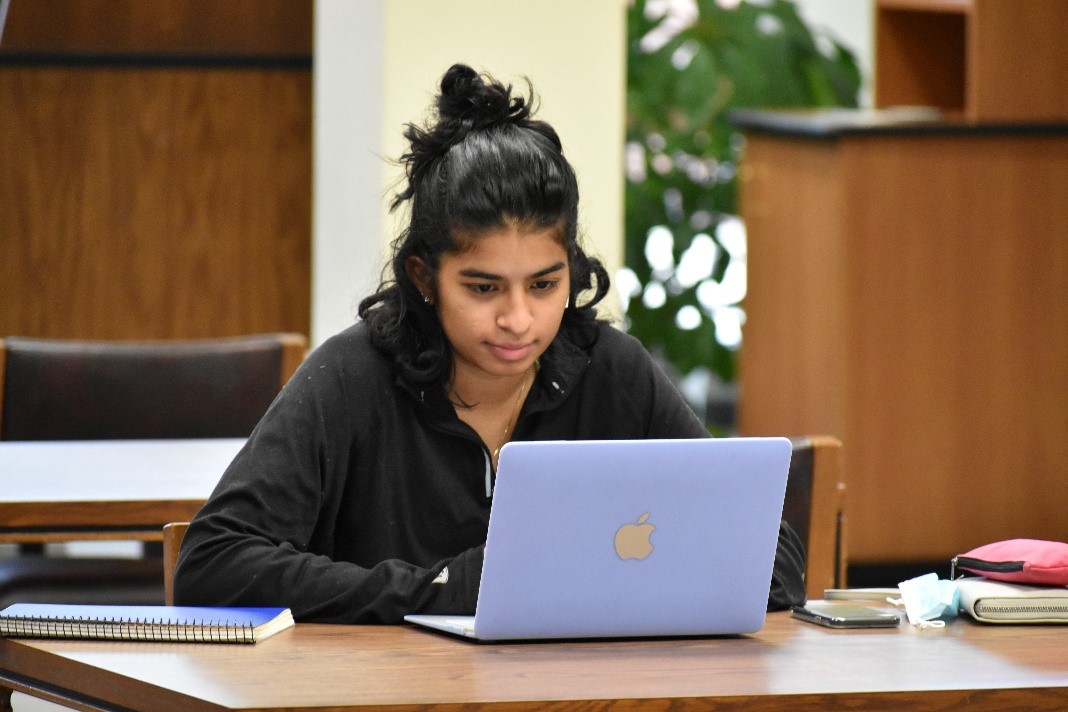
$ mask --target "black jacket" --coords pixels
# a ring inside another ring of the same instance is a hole
[[[421,389],[399,379],[392,364],[371,345],[364,325],[358,322],[313,351],[273,403],[188,529],[176,572],[175,597],[179,605],[288,605],[298,621],[395,623],[411,612],[474,613],[493,485],[489,455],[477,434],[457,417],[441,387]],[[595,344],[583,348],[563,328],[546,353],[512,436],[518,440],[675,438],[708,437],[706,430],[637,340],[609,326],[600,326]],[[781,608],[804,600],[802,546],[795,532],[782,525],[768,608]],[[444,567],[450,569],[447,583],[433,583]]]

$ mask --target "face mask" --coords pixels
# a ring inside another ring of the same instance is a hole
[[[896,605],[904,607],[910,624],[926,627],[941,627],[945,625],[945,620],[936,620],[956,617],[959,606],[959,591],[956,583],[949,580],[940,580],[936,573],[930,573],[900,583],[898,587],[901,595],[899,600],[890,600]]]

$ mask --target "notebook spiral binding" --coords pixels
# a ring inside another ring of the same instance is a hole
[[[16,637],[101,639],[146,642],[208,642],[255,643],[253,623],[238,623],[230,620],[222,621],[211,620],[193,621],[158,619],[145,620],[127,619],[89,619],[26,618],[20,619],[0,620],[0,635]]]

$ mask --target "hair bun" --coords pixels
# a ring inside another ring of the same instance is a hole
[[[462,96],[483,85],[482,79],[474,69],[464,64],[453,64],[441,79],[440,88],[442,97]]]
[[[439,117],[442,121],[463,123],[469,130],[525,119],[529,114],[529,108],[524,98],[511,96],[511,88],[489,78],[485,79],[471,67],[463,64],[454,64],[445,74],[441,81],[437,107]]]

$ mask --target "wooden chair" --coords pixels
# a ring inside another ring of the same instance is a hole
[[[163,565],[164,599],[166,605],[174,605],[174,575],[182,542],[189,526],[189,522],[174,522],[166,524],[163,528]]]
[[[247,436],[303,358],[308,345],[305,337],[298,334],[271,334],[216,339],[137,342],[81,341],[9,337],[0,341],[0,440],[156,439]]]
[[[247,437],[276,395],[303,360],[308,345],[304,335],[282,333],[213,339],[124,342],[41,339],[10,337],[0,340],[0,440],[38,440],[151,439]],[[136,559],[110,557],[74,558],[49,557],[33,551],[32,546],[24,546],[17,557],[0,561],[0,607],[16,600],[94,603],[158,603],[163,597],[162,565],[158,555]]]
[[[808,598],[823,598],[824,589],[845,587],[846,558],[844,497],[845,483],[840,470],[841,442],[827,435],[794,439],[783,517],[798,533],[806,548],[806,590]],[[168,605],[173,605],[173,579],[179,551],[188,526],[188,522],[174,522],[163,527],[163,554],[165,599]]]
[[[812,436],[794,439],[783,517],[796,531],[806,546],[806,590],[808,598],[823,598],[825,588],[846,587],[845,503],[846,485],[841,469],[841,441],[829,436]]]

